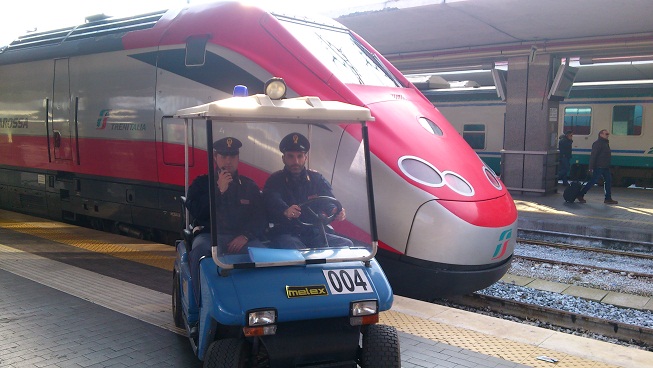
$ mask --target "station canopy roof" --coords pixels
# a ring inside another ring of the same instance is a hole
[[[527,55],[533,51],[550,53],[562,58],[583,59],[584,64],[603,65],[597,74],[590,68],[578,75],[576,81],[635,79],[653,79],[653,3],[649,0],[630,0],[625,2],[608,0],[398,0],[381,2],[345,9],[330,15],[360,35],[388,59],[405,74],[413,74],[472,69],[491,68],[493,64],[503,62],[512,56]],[[608,68],[606,62],[631,61],[631,65]]]

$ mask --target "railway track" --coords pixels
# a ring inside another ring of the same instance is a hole
[[[541,230],[518,229],[518,241],[531,242],[535,241],[552,242],[563,242],[567,244],[591,247],[593,248],[610,249],[637,252],[648,254],[653,254],[653,243],[645,241],[627,240],[611,238],[582,235],[576,234],[556,232]]]
[[[557,309],[490,296],[477,294],[447,298],[449,302],[465,307],[507,315],[530,321],[537,320],[542,323],[577,331],[581,330],[645,347],[648,351],[653,349],[653,329],[580,314]]]
[[[653,351],[653,324],[641,320],[653,321],[653,312],[649,310],[639,310],[619,307],[593,300],[586,300],[576,297],[498,282],[489,288],[470,295],[453,297],[434,302],[464,309],[468,309],[512,319],[516,319],[543,327],[576,334],[580,333],[603,340],[617,339],[621,344],[634,345]],[[629,245],[610,240],[602,240],[598,247],[596,239],[574,236],[572,240],[561,244],[559,236],[552,240],[519,238],[510,274],[590,287],[597,289],[651,297],[653,293],[653,249],[644,244]],[[614,249],[605,245],[619,243]],[[615,278],[626,285],[615,283]],[[602,313],[607,309],[611,313]],[[638,316],[633,318],[631,313]]]
[[[517,249],[515,252],[515,258],[535,262],[566,266],[571,267],[578,267],[580,272],[585,272],[588,270],[595,270],[606,271],[615,273],[626,274],[630,277],[645,278],[653,281],[653,254],[611,249],[600,248],[559,243],[535,240],[523,240],[517,239],[522,248],[526,245],[532,245],[538,247],[545,247],[563,251],[573,251],[577,254],[582,256],[577,257],[571,261],[567,261],[556,259],[556,252],[547,252],[546,257],[540,257],[521,254]],[[621,268],[611,267],[610,264],[620,265],[618,264],[636,265],[630,268],[626,267]],[[608,260],[608,256],[614,258],[612,261]],[[597,262],[597,264],[591,264],[592,261]],[[649,267],[645,267],[646,264],[652,265]]]

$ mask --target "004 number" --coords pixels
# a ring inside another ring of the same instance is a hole
[[[338,269],[336,270],[323,270],[324,275],[329,286],[331,294],[344,294],[365,293],[372,292],[371,286],[365,273],[358,269]]]

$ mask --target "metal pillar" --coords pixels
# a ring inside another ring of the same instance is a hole
[[[501,173],[502,179],[509,191],[515,194],[538,194],[543,195],[556,192],[557,146],[558,118],[559,101],[549,101],[547,97],[553,77],[555,59],[551,55],[534,53],[528,57],[515,57],[508,60],[507,94],[506,103],[506,118],[504,132],[504,145],[501,156]]]

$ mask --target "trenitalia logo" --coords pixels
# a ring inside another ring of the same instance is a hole
[[[110,130],[133,131],[146,131],[146,124],[139,123],[125,122],[108,122],[109,118],[112,117],[119,120],[122,118],[118,116],[111,116],[112,109],[105,109],[100,111],[99,117],[96,124],[96,130]]]
[[[96,129],[105,129],[106,127],[107,122],[111,110],[107,109],[100,111],[100,115],[98,120],[97,121]]]
[[[286,294],[288,298],[308,297],[317,296],[327,296],[329,295],[325,285],[311,285],[309,286],[286,286]]]
[[[493,255],[492,260],[500,258],[506,253],[506,250],[512,235],[512,229],[507,229],[509,230],[504,230],[501,234],[499,240],[499,244],[496,246],[495,251]]]

